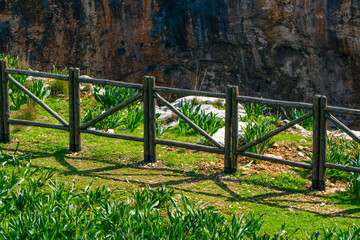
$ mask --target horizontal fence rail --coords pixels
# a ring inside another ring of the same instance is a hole
[[[70,144],[69,151],[77,152],[81,150],[81,133],[90,134],[105,137],[140,142],[144,143],[144,162],[156,162],[156,145],[165,145],[224,155],[224,170],[228,173],[237,171],[237,157],[242,156],[305,169],[312,170],[312,185],[314,190],[325,190],[326,168],[356,173],[360,173],[360,168],[330,163],[326,162],[326,153],[327,121],[332,123],[360,144],[360,137],[355,134],[339,120],[332,115],[332,113],[360,116],[360,109],[352,109],[332,106],[328,106],[325,96],[315,95],[313,103],[285,101],[244,96],[239,96],[237,86],[226,86],[226,94],[155,86],[155,78],[145,76],[142,84],[129,83],[104,79],[91,78],[80,75],[79,69],[69,68],[69,76],[25,70],[6,69],[6,61],[0,59],[0,143],[7,143],[11,141],[10,124],[14,124],[62,130],[69,132]],[[263,104],[271,106],[305,109],[309,111],[305,114],[270,132],[242,146],[238,146],[238,102]],[[225,99],[225,145],[220,143],[198,126],[161,96],[161,92],[176,94],[211,97]],[[253,147],[307,119],[313,116],[313,155],[311,164],[247,152],[249,148]],[[80,110],[80,83],[86,83],[100,85],[107,85],[137,89],[142,91],[125,101],[107,110],[93,119],[81,125]],[[69,87],[69,123],[37,97],[13,78],[10,74],[23,75],[68,81]],[[215,146],[209,146],[156,138],[156,113],[155,108],[157,101],[168,108]],[[144,137],[131,136],[105,132],[90,128],[107,117],[137,101],[142,101],[144,108]],[[59,121],[62,125],[10,118],[9,90],[8,82],[12,83]]]

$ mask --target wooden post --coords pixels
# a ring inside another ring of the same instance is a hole
[[[237,152],[238,132],[238,104],[236,99],[238,92],[237,87],[231,86],[226,86],[226,98],[225,131],[225,154],[224,169],[226,173],[232,173],[237,171],[237,155],[236,150]]]
[[[325,180],[326,170],[325,166],[326,160],[326,149],[327,133],[326,135],[327,128],[327,124],[325,114],[325,108],[327,104],[327,100],[325,96],[319,95],[315,95],[314,99],[313,120],[313,147],[312,170],[312,187],[314,190],[325,191]]]
[[[8,143],[11,141],[10,126],[9,120],[10,116],[9,99],[9,95],[8,80],[7,80],[5,71],[6,67],[6,60],[1,60],[0,63],[0,95],[0,112],[1,110],[0,117],[0,142],[3,143]]]
[[[70,139],[70,143],[69,150],[72,152],[77,152],[81,151],[81,139],[80,128],[81,124],[80,105],[80,88],[78,79],[81,71],[77,68],[70,68],[69,71],[69,124],[70,132],[69,130]]]
[[[155,79],[154,77],[150,77],[144,76],[144,89],[143,87],[144,94],[144,161],[149,163],[150,162],[156,162],[156,146],[155,142],[156,126],[156,116],[155,109],[156,101],[154,95]]]
[[[233,85],[232,90],[232,117],[231,124],[232,122],[231,129],[232,134],[231,153],[231,161],[232,159],[231,169],[232,173],[237,171],[237,158],[238,138],[238,103],[237,99],[238,91],[238,87]]]

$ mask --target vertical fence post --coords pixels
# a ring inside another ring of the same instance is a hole
[[[69,71],[69,127],[70,143],[69,150],[72,152],[77,152],[81,151],[81,141],[80,126],[81,122],[80,107],[80,88],[78,79],[81,71],[77,68],[70,68]]]
[[[237,171],[237,154],[236,154],[238,138],[238,106],[236,98],[238,93],[237,87],[231,86],[226,86],[226,94],[225,127],[225,152],[224,169],[226,173],[232,173]]]
[[[232,172],[236,172],[237,170],[237,157],[238,139],[238,102],[236,98],[237,98],[238,92],[238,88],[237,86],[233,86],[232,89],[232,122],[231,120],[232,125],[231,130],[232,128],[232,142],[231,146],[232,150],[231,149],[232,153],[231,159],[232,158],[231,170]]]
[[[325,191],[325,179],[326,171],[325,167],[326,159],[326,149],[327,133],[326,135],[327,127],[327,123],[325,115],[325,108],[327,104],[327,100],[325,96],[319,95],[314,96],[313,121],[313,147],[312,170],[312,187],[314,190]]]
[[[156,147],[155,143],[156,127],[156,116],[155,109],[156,101],[154,98],[154,94],[155,78],[146,76],[145,75],[143,84],[144,84],[143,90],[144,96],[144,161],[148,163],[151,162],[156,162]]]
[[[3,143],[8,143],[11,141],[10,126],[8,119],[10,118],[9,98],[9,94],[8,81],[6,77],[5,68],[6,70],[6,60],[1,60],[0,63],[0,94],[0,112],[1,110],[0,117],[0,142]]]

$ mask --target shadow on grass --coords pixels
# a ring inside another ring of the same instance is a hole
[[[26,151],[21,151],[30,154],[36,158],[45,158],[52,157],[62,166],[67,169],[59,173],[67,176],[71,175],[78,176],[95,177],[104,180],[119,182],[130,183],[141,186],[148,185],[153,188],[165,185],[180,191],[212,197],[219,198],[226,201],[235,202],[241,201],[248,202],[289,210],[289,203],[291,203],[291,209],[299,211],[312,213],[325,217],[339,217],[355,219],[360,219],[360,217],[350,215],[360,213],[359,201],[352,198],[345,194],[341,194],[328,196],[302,189],[297,190],[289,187],[272,185],[255,178],[233,179],[221,173],[207,175],[190,171],[186,171],[163,167],[150,167],[143,161],[135,163],[124,164],[116,163],[112,161],[72,156],[68,154],[66,149],[50,153]],[[357,207],[352,209],[342,210],[330,213],[323,213],[313,210],[305,209],[295,206],[301,204],[316,204],[320,205],[322,201],[306,201],[305,198],[300,200],[295,200],[287,198],[279,199],[287,196],[295,195],[300,194],[312,197],[317,197],[325,200],[329,199],[334,200],[341,204],[353,205]],[[235,192],[229,187],[229,183],[244,184],[250,185],[256,187],[265,187],[274,191],[274,192],[255,195],[256,196],[245,197]],[[192,190],[181,188],[185,184],[193,184],[202,182],[205,181],[211,181],[219,188],[226,192],[228,195],[220,193],[202,191],[194,189]],[[111,165],[94,169],[80,170],[71,164],[66,159],[98,162]],[[165,180],[158,177],[157,180],[163,180],[156,183],[151,183],[143,181],[127,179],[132,176],[137,176],[142,177],[149,176],[160,176],[159,172],[164,172],[166,177],[175,177],[180,179]],[[145,173],[118,173],[108,172],[126,168],[148,171]],[[158,173],[150,173],[155,170]],[[122,175],[126,179],[120,179]]]

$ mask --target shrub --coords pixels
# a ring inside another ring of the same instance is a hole
[[[140,126],[140,125],[143,121],[144,117],[144,113],[143,109],[139,106],[134,105],[136,106],[131,106],[126,108],[125,110],[125,114],[122,118],[120,122],[121,126],[126,129],[132,132],[138,127]]]

